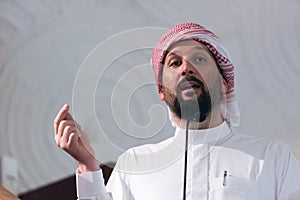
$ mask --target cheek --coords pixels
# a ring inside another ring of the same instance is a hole
[[[203,72],[201,75],[205,89],[209,91],[211,90],[215,90],[216,88],[216,87],[221,89],[222,82],[222,78],[219,74],[218,72],[213,72],[207,73]]]
[[[164,87],[168,88],[169,90],[173,90],[176,86],[178,78],[178,73],[173,70],[166,70],[163,75],[162,83]]]
[[[208,89],[212,98],[220,99],[223,95],[222,89],[223,87],[222,79],[219,75],[215,80],[210,80],[210,81],[207,86],[208,86]]]

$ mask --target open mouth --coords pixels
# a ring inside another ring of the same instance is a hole
[[[187,81],[183,83],[180,88],[182,92],[183,91],[191,89],[195,89],[200,88],[200,84],[198,82],[194,81]]]

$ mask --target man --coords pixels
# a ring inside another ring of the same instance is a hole
[[[55,138],[57,145],[63,149],[76,159],[78,163],[77,176],[78,199],[151,200],[182,199],[241,199],[280,200],[295,199],[300,197],[300,168],[289,147],[280,141],[263,138],[244,136],[237,133],[231,128],[239,124],[239,116],[234,89],[233,65],[227,52],[220,40],[215,34],[198,24],[188,23],[172,27],[159,41],[152,54],[152,65],[159,92],[160,99],[166,102],[170,111],[171,121],[177,127],[174,136],[157,144],[144,145],[130,149],[121,155],[106,187],[104,186],[102,173],[97,160],[85,134],[71,116],[68,105],[64,106],[59,112],[54,123]]]

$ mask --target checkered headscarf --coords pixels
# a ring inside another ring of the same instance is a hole
[[[198,24],[192,23],[185,23],[176,26],[172,28],[164,34],[158,42],[152,53],[152,66],[156,82],[158,86],[159,93],[162,89],[161,80],[161,72],[163,65],[162,63],[165,56],[166,52],[172,45],[181,40],[189,39],[193,39],[203,43],[211,52],[214,56],[222,71],[222,75],[227,82],[228,90],[226,94],[226,103],[225,116],[223,116],[226,120],[231,126],[239,126],[240,116],[237,101],[234,89],[234,67],[231,61],[229,54],[223,45],[219,37],[217,37],[214,33],[202,26]]]

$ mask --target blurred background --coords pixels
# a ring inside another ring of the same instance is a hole
[[[114,162],[119,154],[130,147],[151,142],[157,142],[173,134],[173,128],[169,122],[166,108],[159,98],[150,65],[151,50],[161,33],[179,23],[190,22],[199,23],[212,30],[222,39],[229,52],[236,67],[236,88],[241,115],[241,123],[237,130],[244,134],[279,138],[291,146],[298,160],[300,160],[300,105],[300,69],[298,59],[300,55],[300,1],[260,0],[245,1],[231,0],[148,1],[100,0],[1,0],[0,6],[0,145],[2,184],[15,194],[25,193],[61,180],[75,174],[76,163],[65,153],[55,145],[53,131],[53,121],[59,109],[66,103],[70,104],[72,113],[89,135],[101,163]],[[141,33],[129,41],[122,55],[119,51],[123,46],[116,37],[128,32]],[[96,62],[99,69],[87,68],[89,59],[97,49],[97,55],[102,52],[105,58],[92,61],[94,67]],[[146,38],[149,43],[138,48],[129,46]],[[79,79],[83,73],[86,79]],[[87,97],[86,90],[91,95]]]

